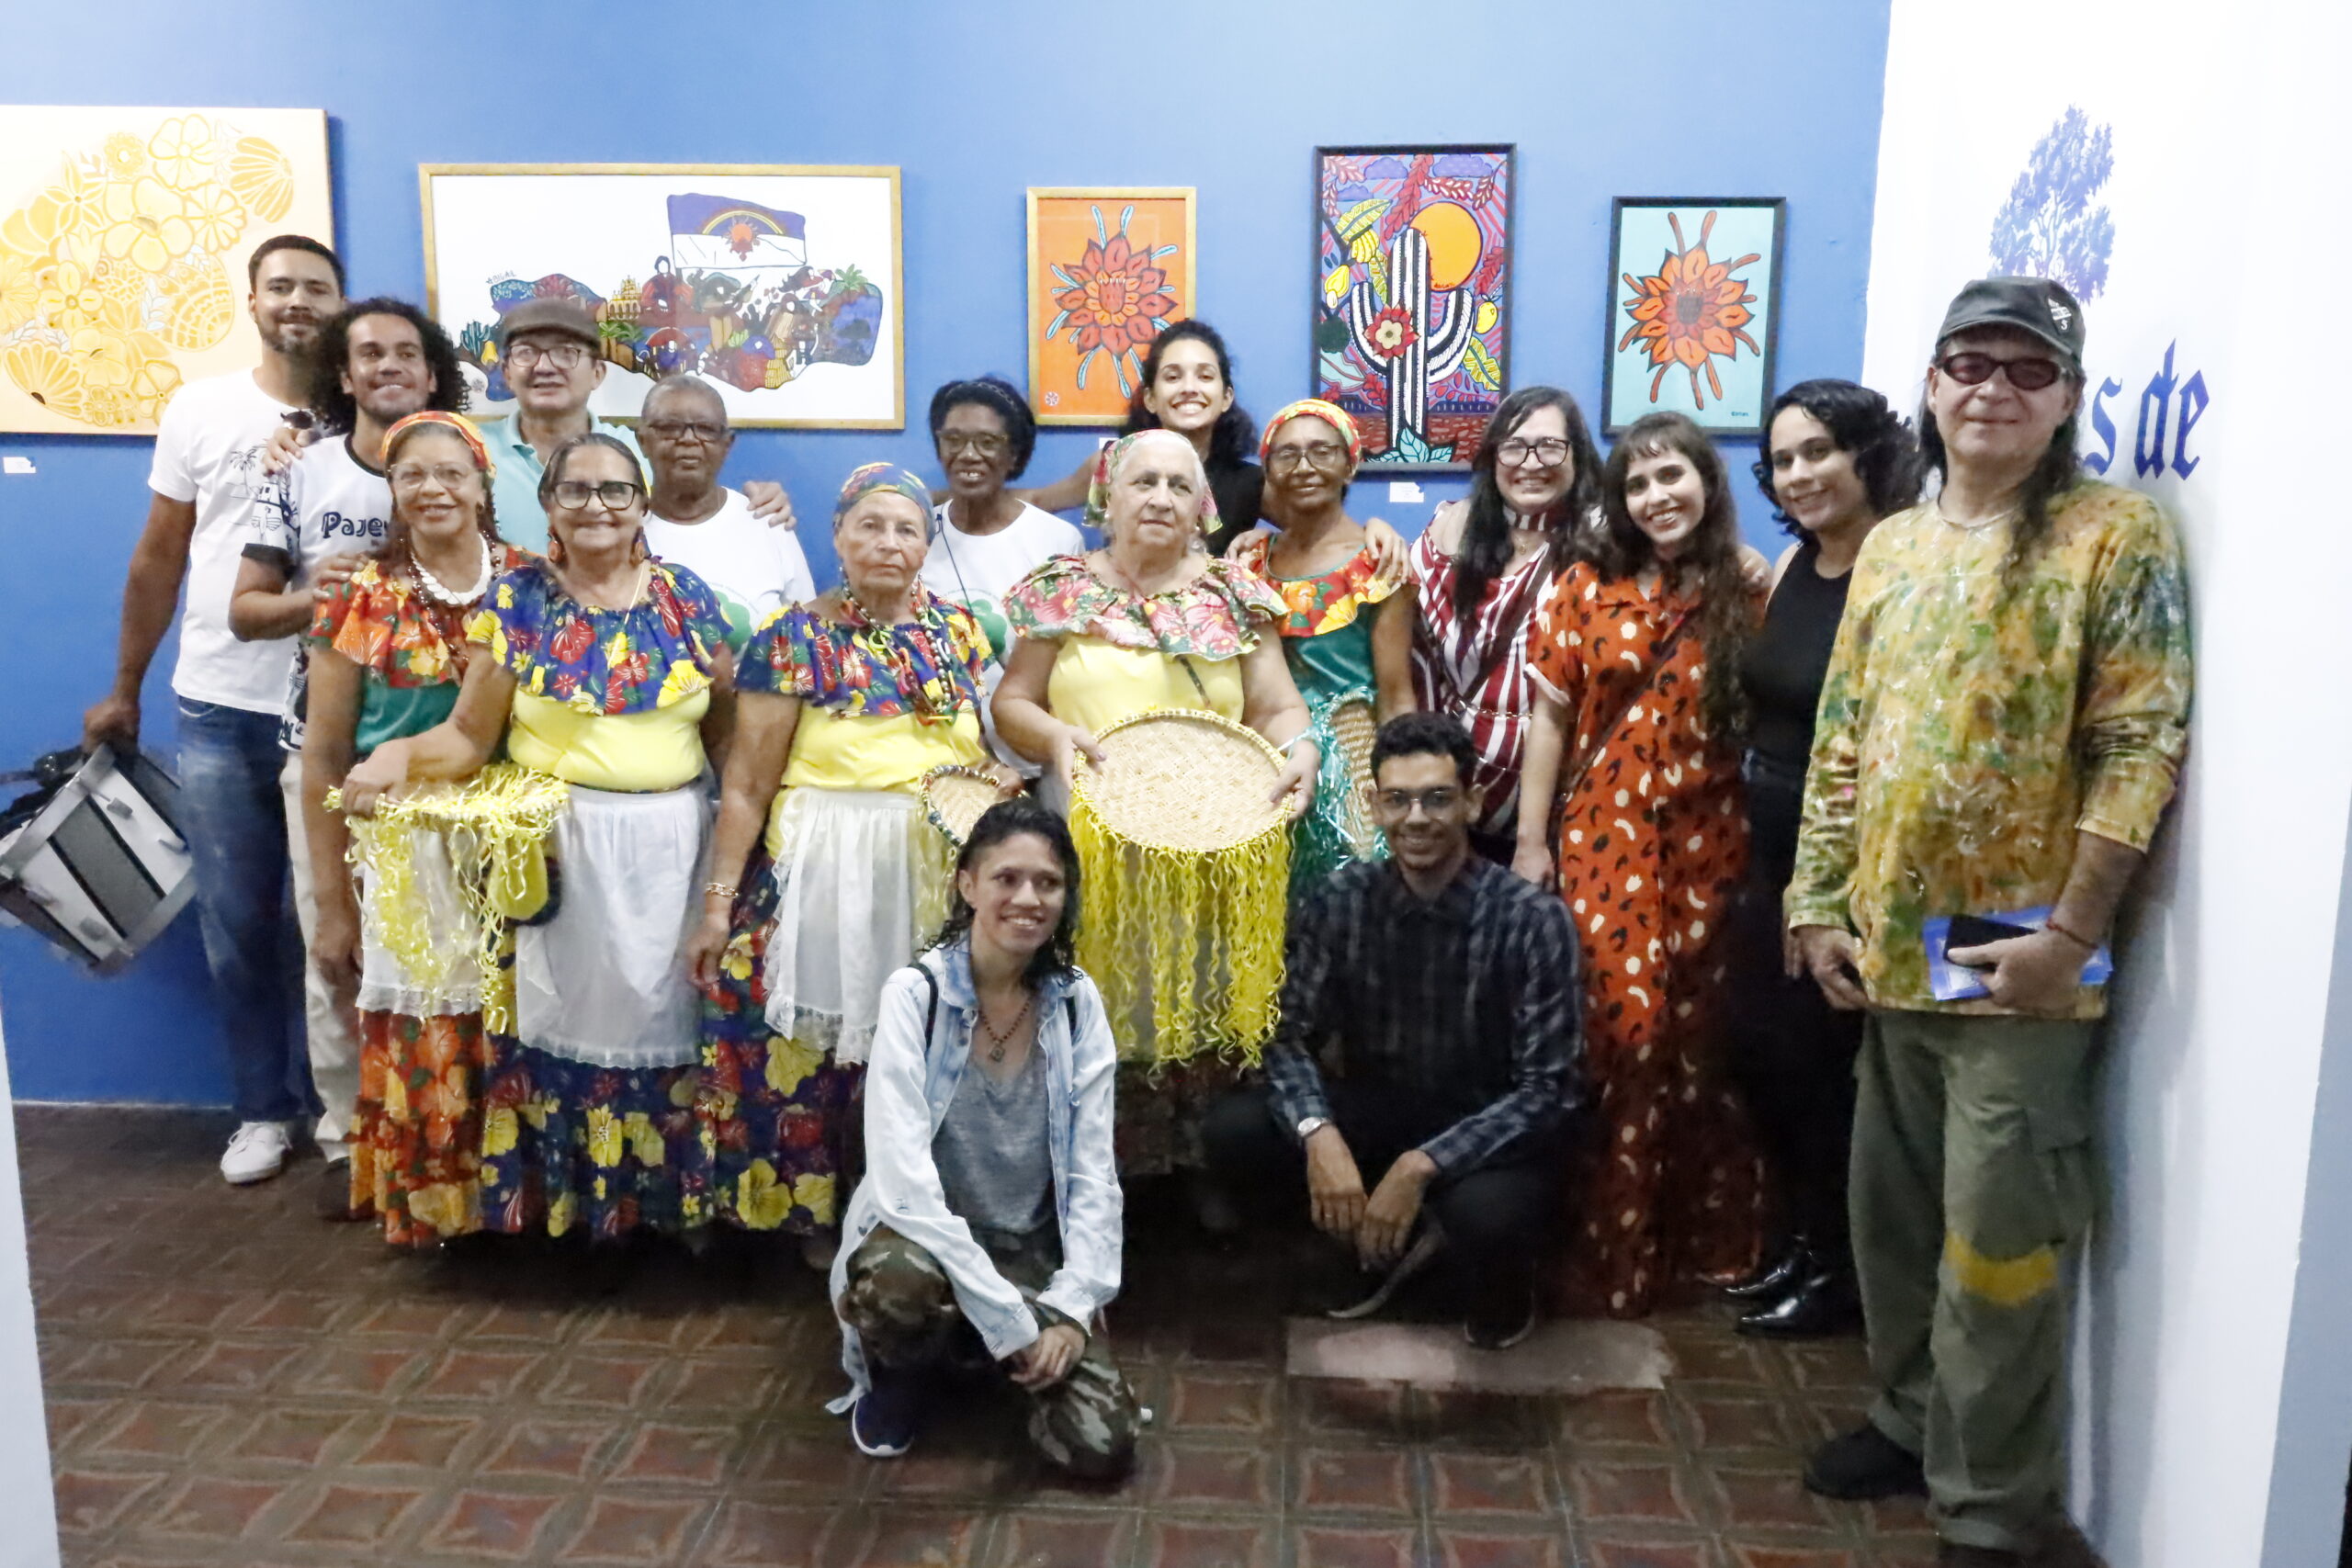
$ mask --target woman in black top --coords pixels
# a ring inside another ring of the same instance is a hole
[[[1754,466],[1757,481],[1797,541],[1780,557],[1763,627],[1747,642],[1740,668],[1750,710],[1746,771],[1751,830],[1749,872],[1731,950],[1736,1001],[1732,1012],[1734,1060],[1779,1184],[1786,1242],[1758,1275],[1730,1291],[1756,1306],[1737,1325],[1742,1333],[1792,1338],[1836,1332],[1859,1323],[1847,1220],[1846,1174],[1854,1106],[1854,1066],[1863,1016],[1831,1010],[1815,985],[1791,960],[1780,909],[1792,870],[1815,715],[1856,558],[1874,524],[1918,501],[1921,471],[1916,439],[1881,394],[1850,382],[1820,378],[1792,386],[1771,405],[1764,457]]]

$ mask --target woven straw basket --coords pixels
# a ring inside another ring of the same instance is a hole
[[[997,780],[982,771],[961,764],[946,764],[930,771],[922,780],[921,794],[927,819],[949,842],[960,848],[969,837],[980,817],[1001,798]]]

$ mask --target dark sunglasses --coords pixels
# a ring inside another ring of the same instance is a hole
[[[1990,380],[1996,372],[2006,375],[2011,386],[2020,391],[2036,391],[2048,388],[2068,373],[2065,367],[2050,358],[2036,356],[2004,360],[1982,352],[1962,352],[1946,355],[1937,367],[1953,380],[1964,386],[1976,386]]]

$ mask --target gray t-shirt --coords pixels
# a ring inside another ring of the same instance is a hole
[[[1045,1065],[1034,1045],[1019,1071],[1001,1084],[981,1070],[977,1055],[968,1063],[931,1147],[949,1210],[971,1224],[1014,1232],[1029,1232],[1051,1217],[1051,1157],[1049,1153]]]

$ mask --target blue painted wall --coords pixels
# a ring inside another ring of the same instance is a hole
[[[453,0],[258,9],[202,0],[122,0],[106,12],[103,72],[83,30],[62,26],[12,29],[10,94],[24,102],[325,107],[332,118],[338,229],[355,294],[423,295],[417,164],[474,162],[676,162],[899,164],[902,169],[909,404],[915,422],[941,379],[994,369],[1023,379],[1023,187],[1030,185],[1189,185],[1199,188],[1200,308],[1233,342],[1244,403],[1261,414],[1307,389],[1311,149],[1318,143],[1513,141],[1521,150],[1511,380],[1564,384],[1597,414],[1611,197],[1774,194],[1790,200],[1778,380],[1858,373],[1887,25],[1883,0],[1780,0],[1769,6],[1697,0],[1657,14],[1620,6],[1414,5],[1363,0],[1340,8],[1227,3],[1114,11],[1018,0],[967,4],[459,4]],[[10,627],[13,667],[0,707],[0,767],[74,740],[81,711],[108,682],[122,570],[145,511],[145,441],[0,436],[0,452],[31,457],[37,476],[0,478],[0,624]],[[23,931],[0,932],[9,1065],[20,1098],[225,1102],[225,1078],[191,919],[112,982],[83,978]],[[933,468],[921,429],[907,434],[749,432],[738,445],[732,476],[778,478],[817,518],[849,468],[879,457]],[[1416,532],[1459,482],[1425,479],[1420,505],[1392,504],[1384,484],[1360,486],[1351,509]],[[1091,444],[1084,432],[1044,434],[1030,478],[1066,473]],[[1749,536],[1769,547],[1774,529],[1745,477],[1754,443],[1731,444]],[[169,644],[148,684],[148,734],[170,735]],[[821,581],[832,566],[821,526],[803,530]]]

